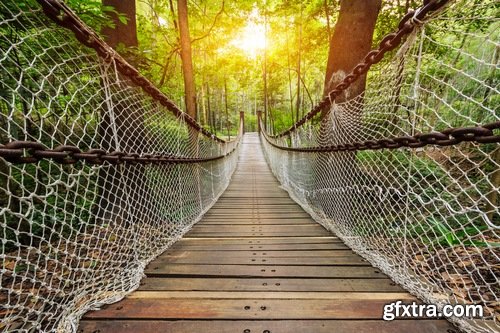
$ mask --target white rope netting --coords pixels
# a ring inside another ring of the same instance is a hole
[[[47,159],[25,164],[12,163],[0,158],[0,223],[1,227],[0,308],[0,332],[65,332],[76,331],[78,320],[87,310],[117,300],[138,287],[145,265],[183,235],[217,199],[227,186],[237,161],[239,139],[228,143],[219,142],[195,130],[182,117],[177,117],[116,70],[116,61],[101,60],[92,49],[82,46],[70,31],[57,26],[46,17],[36,1],[9,1],[0,2],[0,144],[16,141],[30,141],[42,143],[49,149],[64,145],[76,146],[83,151],[94,149],[135,153],[141,156],[160,154],[186,158],[206,158],[228,155],[224,158],[202,163],[161,164],[107,163],[94,165],[83,161],[66,165]]]
[[[472,127],[499,121],[499,59],[500,9],[496,0],[480,1],[450,1],[450,5],[427,21],[422,22],[390,58],[373,67],[368,75],[366,90],[362,95],[354,98],[347,92],[342,103],[334,103],[323,123],[310,121],[287,136],[275,138],[266,135],[260,136],[267,159],[274,173],[291,196],[319,222],[340,237],[351,247],[411,292],[428,302],[436,304],[481,304],[484,308],[484,318],[452,318],[460,327],[471,332],[500,331],[500,226],[499,203],[500,171],[500,144],[494,143],[464,142],[446,147],[431,145],[414,149],[407,148],[319,153],[288,151],[277,147],[318,147],[413,135],[459,127]]]

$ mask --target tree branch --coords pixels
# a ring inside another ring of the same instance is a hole
[[[217,13],[212,24],[208,30],[204,35],[197,37],[191,40],[191,43],[193,43],[200,40],[205,38],[209,36],[215,26],[217,22],[217,20],[224,12],[224,7],[225,3],[224,0],[223,0],[221,8]]]

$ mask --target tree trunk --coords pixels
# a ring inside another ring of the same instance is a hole
[[[121,90],[120,86],[128,84],[120,80],[116,82],[115,75],[103,74],[104,93],[108,96],[102,96],[110,102],[102,109],[102,119],[99,126],[99,131],[101,139],[101,148],[110,151],[116,150],[129,153],[144,153],[145,141],[143,126],[144,115],[139,98],[132,96],[115,96],[116,89]],[[100,170],[99,177],[100,196],[97,216],[105,223],[121,223],[125,228],[132,220],[143,219],[141,211],[147,209],[146,205],[129,205],[128,202],[136,202],[140,200],[146,202],[149,195],[145,175],[145,167],[139,164],[135,166],[125,164],[104,167]],[[113,6],[118,13],[127,17],[127,24],[121,23],[117,14],[112,14],[111,18],[115,28],[104,28],[105,41],[114,48],[121,46],[138,47],[136,27],[136,13],[135,0],[103,0],[103,6]],[[133,58],[127,52],[123,55],[129,63],[134,63]],[[135,179],[135,183],[130,183],[131,179]],[[103,72],[107,70],[103,64]]]
[[[208,123],[207,118],[208,120],[207,114],[206,99],[205,82],[206,80],[204,75],[203,75],[201,87],[201,100],[202,106],[201,110],[202,110],[201,120],[201,124],[203,125],[207,125]]]
[[[298,32],[298,48],[297,69],[297,89],[296,110],[296,119],[300,119],[301,96],[300,92],[301,84],[301,57],[302,49],[301,51],[302,45],[302,5],[300,8],[300,14]]]
[[[189,29],[188,14],[187,0],[177,0],[177,6],[180,41],[182,70],[184,82],[184,97],[187,114],[197,120],[196,94],[192,56],[191,42]],[[191,164],[190,169],[193,173],[194,178],[191,183],[187,179],[183,180],[186,182],[185,188],[192,186],[195,196],[192,197],[200,203],[200,210],[202,205],[201,190],[201,178],[199,165],[195,164]],[[198,157],[199,153],[198,131],[188,125],[188,138],[191,148],[191,150],[195,157]]]
[[[327,30],[329,41],[331,38],[331,31],[330,18],[328,5],[328,1],[326,0],[324,0],[324,7],[326,19],[327,25]]]
[[[105,27],[102,32],[103,32],[106,41],[111,47],[116,48],[122,43],[125,47],[137,47],[138,45],[136,22],[136,13],[135,0],[102,0],[102,4],[105,6],[112,6],[119,13],[127,17],[127,24],[123,24],[118,18],[117,13],[110,13],[111,19],[115,27],[113,28],[109,27]]]
[[[172,0],[169,0],[169,8],[171,16],[175,31],[178,33],[179,31],[178,24],[176,18],[176,17]]]
[[[103,124],[107,128],[101,128],[103,136],[104,149],[111,150],[118,150],[131,152],[140,150],[141,146],[137,141],[143,141],[143,138],[135,138],[134,135],[142,132],[137,128],[142,125],[143,114],[136,109],[130,108],[128,104],[132,104],[130,100],[125,101],[121,98],[112,98],[112,95],[110,99],[112,108],[103,114],[104,121]],[[120,45],[128,47],[138,47],[136,27],[136,9],[134,0],[103,0],[103,5],[108,6],[113,6],[116,12],[127,17],[127,24],[123,24],[119,19],[117,14],[113,13],[111,16],[115,28],[111,28],[107,27],[103,29],[105,40],[111,47],[115,48]],[[126,54],[124,56],[127,61],[133,63],[130,55]],[[113,94],[112,88],[109,94]],[[103,84],[108,84],[104,81]]]
[[[381,0],[341,0],[339,16],[330,43],[327,67],[325,78],[324,91],[325,96],[360,62],[371,49],[374,28],[381,5]],[[355,222],[354,204],[360,200],[359,194],[355,189],[356,182],[359,181],[360,172],[357,164],[355,152],[318,153],[314,166],[314,181],[316,190],[330,188],[328,192],[322,191],[317,196],[317,205],[322,208],[326,216],[330,217],[338,223],[347,225]],[[346,138],[352,139],[353,128],[361,128],[361,109],[346,110],[343,106],[338,104],[359,96],[364,91],[366,76],[363,76],[353,83],[345,93],[337,97],[336,102],[330,110],[323,111],[320,132],[319,145],[323,146],[346,143]]]
[[[265,30],[264,37],[265,39],[263,61],[263,71],[264,91],[264,121],[263,123],[266,131],[268,127],[268,97],[267,76],[267,10],[265,11],[264,20],[264,32]]]
[[[177,9],[178,19],[182,69],[184,82],[184,97],[187,114],[196,120],[197,118],[196,94],[192,56],[191,42],[189,28],[187,0],[177,0]],[[190,169],[193,173],[194,178],[192,182],[188,182],[186,178],[186,187],[192,185],[195,194],[192,198],[200,203],[200,210],[202,209],[201,186],[201,178],[200,169],[198,164],[191,164]],[[189,143],[190,143],[192,151],[195,157],[198,157],[200,153],[198,140],[199,132],[191,126],[188,126]]]
[[[229,117],[228,100],[227,84],[227,80],[225,76],[224,78],[224,99],[226,118],[226,122],[227,134],[228,140],[231,140],[230,131],[230,121]]]
[[[288,78],[288,84],[289,94],[290,102],[289,100],[290,106],[291,122],[294,123],[300,119],[296,119],[294,118],[293,99],[292,87],[291,64],[290,57],[289,38],[288,29],[286,29],[286,37],[287,57]]]
[[[364,57],[371,49],[373,34],[375,25],[381,6],[381,0],[341,0],[339,16],[330,43],[324,89],[324,95],[325,95],[353,69]],[[364,76],[351,85],[349,89],[349,97],[352,98],[364,91],[365,81],[366,76]]]
[[[160,89],[164,84],[166,80],[170,62],[173,56],[177,55],[178,54],[178,50],[172,50],[167,56],[165,60],[165,65],[163,66],[162,75],[158,85]],[[170,14],[174,28],[176,32],[177,36],[177,43],[179,43],[179,33],[178,26],[174,9],[172,0],[169,0],[169,6]]]
[[[210,87],[207,80],[206,84],[206,88],[207,108],[207,117],[209,126],[212,133],[215,133],[215,122],[214,113],[212,109],[211,102],[211,92]]]
[[[196,93],[193,68],[191,44],[188,21],[188,15],[187,0],[178,0],[178,20],[180,37],[182,68],[183,72],[185,96],[186,112],[194,119],[196,119]]]

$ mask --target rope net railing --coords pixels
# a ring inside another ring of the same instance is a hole
[[[344,242],[411,292],[427,302],[442,306],[446,304],[480,304],[484,310],[484,318],[451,318],[460,328],[472,332],[491,332],[500,330],[500,230],[499,199],[500,173],[499,54],[500,10],[496,1],[468,1],[456,0],[421,19],[409,19],[413,28],[399,46],[368,71],[366,89],[360,96],[349,96],[349,88],[337,93],[336,98],[323,118],[313,115],[281,135],[271,136],[262,130],[261,139],[266,157],[273,172],[292,197],[320,223],[340,237]]]
[[[227,186],[237,161],[239,138],[227,143],[202,129],[122,59],[59,1],[20,1],[7,0],[0,3],[0,221],[2,232],[0,278],[0,332],[75,332],[80,316],[90,309],[118,300],[139,286],[146,264],[177,240],[210,208]],[[49,6],[57,6],[51,20],[48,16],[54,8]],[[82,40],[98,50],[82,45]]]

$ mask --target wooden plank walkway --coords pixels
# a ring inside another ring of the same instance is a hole
[[[267,166],[256,133],[249,133],[244,136],[239,164],[230,186],[217,203],[185,237],[149,265],[146,270],[146,277],[138,290],[120,302],[106,306],[101,310],[88,313],[80,323],[79,332],[113,332],[232,333],[236,332],[247,333],[308,332],[312,333],[413,332],[456,332],[446,320],[399,320],[388,322],[381,321],[384,304],[398,300],[409,302],[415,299],[344,245],[340,240],[314,221],[281,189]]]

